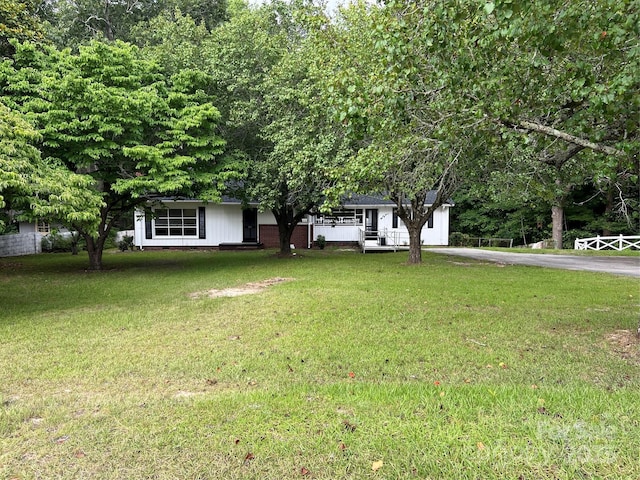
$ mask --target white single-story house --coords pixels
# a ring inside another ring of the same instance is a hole
[[[225,196],[221,203],[204,203],[197,200],[181,199],[162,199],[153,208],[153,214],[146,214],[142,211],[136,212],[134,222],[134,245],[142,249],[155,248],[227,248],[260,247],[273,248],[279,245],[276,220],[270,211],[259,212],[255,206],[243,207],[241,201]],[[297,248],[311,248],[319,235],[324,236],[327,244],[348,245],[359,245],[363,251],[374,250],[392,250],[408,248],[409,240],[407,229],[397,215],[394,203],[379,196],[356,195],[344,200],[342,207],[332,210],[331,214],[319,213],[306,216],[293,233],[291,243]],[[421,240],[423,245],[448,245],[449,227],[449,210],[454,204],[447,203],[437,209],[422,230]],[[436,196],[434,191],[426,200],[433,200]]]

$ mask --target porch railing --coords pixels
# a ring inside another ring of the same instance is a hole
[[[383,229],[376,231],[368,231],[363,228],[359,228],[359,234],[360,238],[359,243],[364,254],[369,247],[369,250],[379,250],[383,249],[396,251],[401,245],[401,232],[394,230]]]
[[[576,239],[574,243],[574,250],[601,250],[610,249],[620,251],[627,249],[636,249],[640,250],[640,235],[627,236],[623,235],[617,236],[598,236],[590,238]]]

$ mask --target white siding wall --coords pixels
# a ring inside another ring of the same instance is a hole
[[[217,246],[222,243],[242,243],[242,209],[240,204],[207,204],[206,209],[206,240],[195,237],[155,237],[151,239],[145,239],[145,220],[143,215],[136,214],[135,221],[135,245],[142,247],[206,247]],[[449,232],[449,207],[445,206],[434,211],[433,228],[424,227],[421,236],[424,245],[447,245]],[[360,237],[360,226],[335,224],[335,226],[325,225],[314,225],[314,239],[323,234],[328,242],[358,242]],[[392,206],[378,206],[378,230],[395,231],[392,227],[393,211]],[[167,208],[197,208],[203,205],[197,202],[177,201],[166,203]],[[276,225],[275,219],[270,211],[258,213],[258,225]],[[408,245],[408,235],[403,223],[399,221],[398,232],[401,244],[405,238]]]
[[[152,239],[146,239],[144,214],[137,213],[135,219],[135,245],[142,247],[209,247],[228,242],[233,243],[242,241],[242,219],[241,206],[237,204],[228,204],[224,205],[214,204],[203,205],[197,202],[175,201],[164,204],[168,208],[180,208],[185,209],[205,206],[205,223],[206,239],[201,239],[197,237],[165,237],[153,235]]]
[[[201,240],[208,244],[217,246],[221,243],[241,243],[243,238],[242,211],[240,204],[227,204],[225,205],[206,205],[206,240]]]
[[[426,224],[421,233],[421,237],[423,245],[447,245],[449,232],[449,207],[444,206],[437,209],[434,214],[433,228],[429,228]],[[314,236],[324,235],[328,242],[357,242],[360,238],[359,230],[363,226],[341,225],[339,223],[334,226],[328,225],[314,225]],[[393,228],[393,206],[378,206],[378,230],[382,232],[386,231],[390,233],[397,232],[400,244],[406,242],[407,246],[409,242],[408,232],[400,219],[397,230]]]
[[[335,224],[335,226],[325,225],[314,225],[314,240],[320,235],[324,236],[327,242],[355,242],[359,241],[359,226]]]
[[[36,224],[32,222],[19,222],[19,228],[18,226],[19,233],[35,233],[36,231]]]
[[[275,225],[277,224],[275,218],[272,213],[271,211],[266,211],[264,212],[258,212],[258,224],[261,225]]]
[[[147,239],[145,233],[145,217],[139,212],[135,215],[134,242],[137,247],[206,247],[217,246],[223,243],[241,243],[243,239],[242,208],[240,204],[204,204],[206,215],[206,239],[201,239],[194,237],[158,237],[154,235],[152,239]],[[166,208],[178,208],[185,209],[202,207],[202,203],[183,201],[165,203]],[[271,212],[258,213],[258,224],[276,224],[275,219]]]

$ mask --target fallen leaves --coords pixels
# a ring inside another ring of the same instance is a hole
[[[343,423],[345,430],[347,430],[349,432],[353,432],[355,431],[357,427],[356,425],[349,422],[348,420],[344,420]]]
[[[255,459],[255,455],[253,453],[249,452],[245,456],[243,464],[244,466],[248,466],[249,465],[251,461]]]
[[[543,415],[547,415],[557,419],[561,419],[563,418],[561,414],[557,413],[553,413],[553,414],[547,410],[545,406],[541,406],[537,408],[537,413]]]
[[[383,460],[377,460],[379,461],[374,461],[372,464],[372,471],[376,472],[382,468],[384,464]]]

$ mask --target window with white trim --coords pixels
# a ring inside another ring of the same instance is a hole
[[[363,209],[332,209],[331,214],[316,214],[315,217],[314,223],[318,225],[363,225]]]
[[[51,227],[49,223],[38,219],[37,221],[36,219],[36,230],[38,233],[47,234],[51,233]]]
[[[197,237],[198,233],[198,222],[197,209],[192,208],[190,209],[158,209],[155,211],[154,228],[155,236],[178,236],[182,237],[187,236]]]

